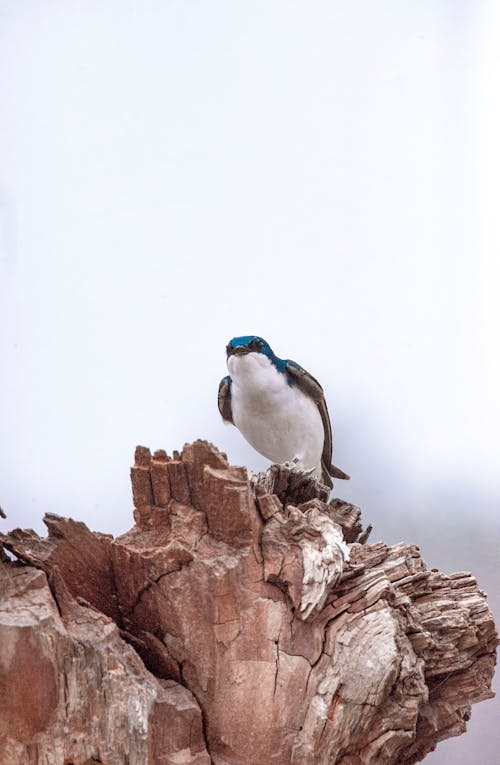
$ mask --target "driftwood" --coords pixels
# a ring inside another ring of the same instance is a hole
[[[230,467],[224,455],[203,441],[186,446],[177,460],[138,446],[132,474],[135,526],[118,539],[89,531],[84,524],[50,514],[45,519],[50,536],[41,539],[34,532],[16,530],[2,537],[3,546],[17,558],[0,557],[0,761],[14,765],[162,764],[229,765],[306,764],[353,765],[417,763],[443,739],[464,732],[472,703],[489,698],[498,636],[485,598],[470,573],[445,574],[427,569],[415,545],[366,544],[359,509],[339,500],[323,502],[314,484],[278,467],[249,481],[245,468]]]

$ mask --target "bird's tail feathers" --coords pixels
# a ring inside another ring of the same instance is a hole
[[[338,479],[349,480],[350,476],[346,473],[336,466],[332,464],[329,468],[329,474],[333,477]]]

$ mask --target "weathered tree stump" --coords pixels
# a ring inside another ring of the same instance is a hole
[[[359,509],[339,500],[323,502],[313,484],[275,467],[266,475],[249,480],[245,468],[229,467],[225,456],[204,441],[186,446],[177,460],[138,446],[132,474],[135,526],[119,538],[90,532],[84,524],[49,514],[45,519],[50,535],[42,539],[33,532],[16,530],[2,537],[3,546],[17,557],[15,563],[0,555],[0,762],[23,765],[103,764],[222,765],[332,765],[407,764],[421,760],[442,739],[464,732],[472,703],[489,698],[498,636],[485,597],[470,573],[445,574],[427,568],[414,544],[365,544]]]

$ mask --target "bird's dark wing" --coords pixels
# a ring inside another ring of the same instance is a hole
[[[330,488],[332,484],[330,476],[345,479],[350,478],[346,473],[332,464],[333,441],[331,424],[328,410],[323,390],[320,384],[314,377],[298,364],[290,360],[286,360],[286,370],[291,383],[296,385],[317,404],[322,420],[324,431],[324,444],[322,456],[323,480]]]
[[[221,415],[224,421],[233,424],[231,401],[231,377],[228,375],[221,380],[218,391],[218,407]]]

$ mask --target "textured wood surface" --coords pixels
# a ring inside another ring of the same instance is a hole
[[[359,509],[336,498],[328,504],[315,483],[275,465],[266,475],[249,478],[245,469],[229,466],[224,455],[205,442],[196,441],[174,457],[138,447],[132,474],[135,526],[119,538],[90,532],[84,524],[49,514],[45,519],[50,536],[43,539],[31,531],[15,530],[2,538],[4,547],[18,558],[15,563],[0,555],[0,762],[54,765],[122,764],[307,765],[412,764],[422,759],[442,739],[464,732],[472,703],[489,698],[498,636],[485,597],[470,573],[448,575],[427,568],[417,548],[410,544],[367,543]]]

